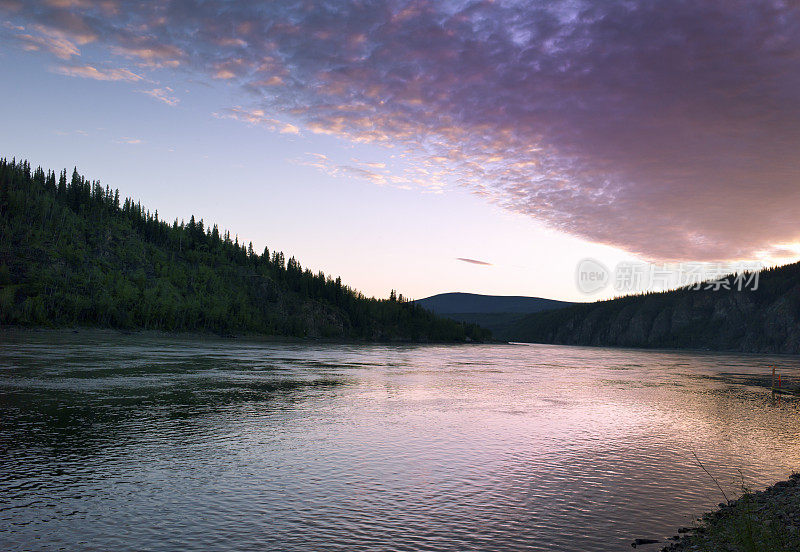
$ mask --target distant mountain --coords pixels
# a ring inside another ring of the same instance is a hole
[[[416,303],[438,314],[473,313],[532,313],[569,306],[574,303],[534,297],[520,296],[499,296],[454,292],[452,293],[444,293],[417,300]]]
[[[415,301],[417,304],[437,314],[460,322],[479,325],[492,331],[494,337],[498,339],[508,339],[509,329],[528,314],[567,307],[574,303],[534,297],[520,296],[496,296],[454,292],[436,295]]]
[[[282,252],[254,252],[253,247],[192,216],[188,224],[164,221],[129,198],[120,200],[119,193],[79,175],[31,169],[28,163],[0,159],[0,325],[53,326],[95,326],[121,328],[256,334],[279,336],[392,341],[481,341],[491,337],[483,328],[442,318],[392,292],[388,300],[368,298],[332,277],[303,268],[293,256],[287,260]]]
[[[727,290],[724,285],[715,290],[702,286],[700,290],[685,288],[672,291],[632,296],[592,303],[576,304],[563,309],[524,315],[504,329],[503,338],[515,341],[579,345],[726,350],[749,352],[800,354],[800,262],[781,267],[760,271],[757,289],[737,290],[733,277],[727,278]]]

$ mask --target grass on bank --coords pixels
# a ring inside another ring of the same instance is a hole
[[[689,535],[685,535],[681,540],[662,550],[669,551],[694,550],[708,552],[800,552],[800,474],[793,473],[789,480],[780,482],[764,491],[754,492],[742,482],[741,489],[743,493],[739,499],[721,504],[717,511],[705,514],[699,523]]]

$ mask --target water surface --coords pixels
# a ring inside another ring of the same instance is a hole
[[[723,499],[714,482],[698,466],[694,453],[733,498],[742,482],[757,489],[785,477],[800,465],[800,417],[794,402],[773,403],[766,389],[753,384],[775,364],[791,383],[800,366],[798,358],[528,345],[406,346],[260,343],[236,340],[198,340],[93,332],[4,332],[0,336],[0,547],[4,550],[375,550],[511,550],[622,551],[637,537],[665,538]]]

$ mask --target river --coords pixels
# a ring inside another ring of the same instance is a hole
[[[699,459],[731,499],[741,492],[742,483],[756,490],[785,477],[800,466],[800,416],[793,400],[777,404],[756,380],[769,381],[770,365],[776,365],[785,383],[797,381],[800,359],[793,357],[528,345],[357,345],[290,343],[164,337],[96,331],[4,331],[0,336],[0,546],[4,550],[130,550],[421,551],[510,550],[627,551],[633,538],[666,538],[724,499],[716,484],[697,463]]]

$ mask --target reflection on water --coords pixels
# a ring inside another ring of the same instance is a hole
[[[663,538],[721,500],[717,487],[694,462],[693,450],[727,490],[741,486],[740,468],[747,484],[757,488],[783,478],[800,465],[799,419],[795,401],[773,404],[761,383],[775,363],[790,382],[800,366],[796,358],[540,346],[368,346],[287,344],[155,338],[97,333],[0,333],[0,548],[7,550],[510,550],[628,550],[634,537]]]

